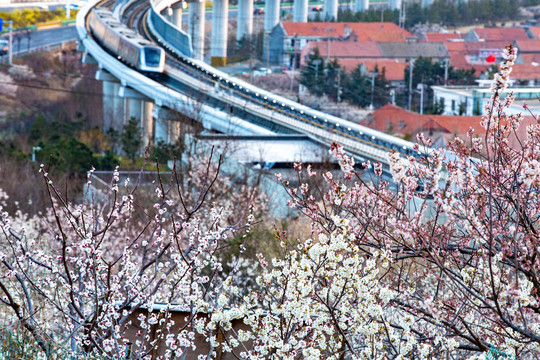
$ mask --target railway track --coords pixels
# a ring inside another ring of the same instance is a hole
[[[166,54],[166,64],[170,73],[165,73],[158,81],[168,87],[200,101],[238,117],[281,133],[298,133],[303,126],[310,126],[320,133],[325,132],[320,138],[311,136],[316,141],[328,144],[329,140],[334,135],[339,136],[342,142],[348,142],[361,151],[370,152],[369,148],[376,149],[385,153],[389,151],[398,151],[406,155],[422,156],[412,149],[412,144],[407,146],[399,139],[357,125],[346,121],[313,111],[300,105],[293,105],[287,100],[275,100],[282,98],[247,85],[237,84],[234,79],[230,79],[206,65],[176,52],[163,44],[151,34],[147,27],[148,4],[143,0],[137,0],[127,5],[122,14],[123,22],[146,38],[162,47]]]

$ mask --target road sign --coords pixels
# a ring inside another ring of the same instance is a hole
[[[0,18],[0,33],[3,29],[3,20],[4,19]]]

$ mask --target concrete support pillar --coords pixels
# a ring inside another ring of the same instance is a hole
[[[280,0],[265,0],[265,18],[264,29],[265,33],[270,33],[273,29],[279,22],[280,16]]]
[[[119,92],[121,85],[118,83],[113,83],[113,97],[112,95],[113,102],[113,113],[112,126],[116,131],[121,132],[123,131],[123,127],[125,120],[125,106],[126,104],[125,99],[119,96]]]
[[[153,111],[154,103],[147,101],[142,101],[142,112],[141,121],[143,150],[147,146],[153,142],[154,136],[154,126],[153,128],[154,123],[152,113],[153,115]]]
[[[167,7],[160,12],[160,13],[167,21],[172,22],[172,17],[173,11],[171,7]]]
[[[168,143],[168,121],[166,111],[160,107],[155,106],[152,113],[154,120],[154,144],[156,145],[160,142]]]
[[[304,22],[304,23],[308,21],[308,0],[294,0],[293,18],[293,22]]]
[[[253,33],[253,0],[238,0],[238,10],[237,34],[236,38],[238,42],[239,41],[246,36],[250,38]]]
[[[193,54],[193,58],[199,60],[203,60],[204,54],[205,23],[205,2],[202,0],[197,0],[190,3],[189,6],[189,34],[192,40]]]
[[[182,126],[181,122],[177,121],[169,121],[168,124],[169,124],[169,128],[168,132],[169,136],[169,143],[171,144],[175,144],[180,137],[181,133],[181,126]],[[181,154],[177,154],[177,157],[180,157]]]
[[[264,26],[263,49],[263,60],[269,63],[270,55],[270,34],[274,27],[279,23],[280,15],[279,13],[280,9],[280,0],[265,0],[265,19]]]
[[[402,5],[402,0],[389,0],[388,2],[388,6],[390,10],[400,10]]]
[[[324,1],[323,14],[323,19],[326,21],[337,21],[338,13],[338,0],[326,0]]]
[[[173,25],[177,28],[181,30],[182,28],[182,12],[184,8],[183,4],[185,4],[185,2],[181,2],[176,4],[172,8],[172,16],[171,21]]]
[[[213,5],[212,22],[211,45],[211,66],[226,66],[228,31],[228,10],[229,0],[214,0]]]
[[[355,6],[355,10],[356,12],[360,12],[367,11],[369,8],[369,0],[356,0]]]
[[[102,81],[103,93],[103,129],[106,133],[110,128],[113,128],[114,110],[114,87],[115,83],[108,81]]]
[[[128,115],[127,120],[134,118],[139,121],[141,120],[142,116],[142,108],[143,104],[141,100],[139,99],[134,98],[130,98],[126,101],[128,101]]]

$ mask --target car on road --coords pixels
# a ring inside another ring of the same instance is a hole
[[[311,9],[312,11],[317,12],[322,12],[323,10],[323,6],[313,6]]]
[[[253,71],[253,76],[257,76],[255,77],[262,76],[267,76],[271,74],[272,74],[272,70],[268,68],[262,67]]]
[[[256,8],[253,10],[253,14],[256,15],[260,15],[264,14],[264,9],[262,8]]]

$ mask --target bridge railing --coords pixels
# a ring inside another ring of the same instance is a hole
[[[191,57],[192,55],[192,46],[191,37],[186,33],[168,21],[165,17],[160,14],[161,11],[177,1],[165,0],[150,0],[151,7],[148,19],[150,23],[150,26],[154,28],[154,34],[160,37],[161,42],[168,44],[176,49],[186,56]]]

